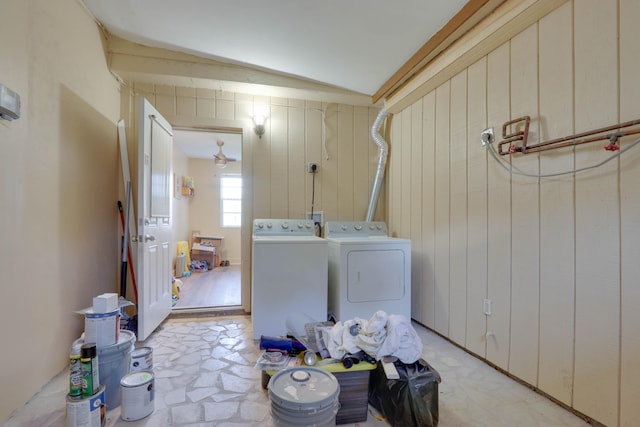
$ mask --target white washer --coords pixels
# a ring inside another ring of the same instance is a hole
[[[340,321],[348,320],[357,317],[368,320],[380,309],[389,314],[402,314],[411,320],[411,243],[409,239],[389,237],[385,222],[329,222],[325,223],[325,237],[328,241],[329,259],[329,315]]]
[[[282,219],[255,219],[253,226],[252,283],[252,309],[253,339],[259,339],[262,335],[274,337],[284,336],[287,332],[286,323],[288,317],[304,314],[319,322],[327,320],[328,280],[328,248],[327,241],[315,235],[315,223],[310,220]]]

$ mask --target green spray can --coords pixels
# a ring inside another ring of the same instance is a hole
[[[99,373],[96,343],[86,343],[81,346],[81,351],[82,381],[82,397],[92,397],[99,389]]]
[[[82,340],[76,340],[72,345],[70,355],[70,374],[69,397],[72,399],[81,399],[82,395],[83,377],[81,361],[81,350]]]

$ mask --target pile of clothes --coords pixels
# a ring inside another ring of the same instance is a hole
[[[394,356],[404,363],[413,363],[421,358],[423,347],[422,342],[406,316],[397,314],[388,314],[383,311],[378,311],[368,320],[356,318],[337,323],[331,328],[323,329],[323,340],[332,358],[340,359],[346,354],[354,354],[362,351],[379,361],[385,356]]]

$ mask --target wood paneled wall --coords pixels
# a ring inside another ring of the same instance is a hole
[[[252,180],[253,212],[248,213],[254,218],[305,218],[305,214],[311,210],[312,197],[314,197],[314,212],[323,211],[325,220],[359,220],[365,217],[377,164],[378,150],[370,135],[370,130],[378,113],[379,108],[249,95],[204,89],[133,83],[136,94],[147,98],[165,117],[176,118],[182,125],[203,118],[234,120],[244,124],[250,123],[254,111],[263,111],[267,118],[265,135],[258,139],[254,134],[251,140],[242,142],[253,144],[250,151],[252,159],[242,162],[253,165],[247,170],[243,169],[243,174]],[[307,162],[320,163],[319,171],[315,177],[315,194],[313,190],[313,175],[307,172]],[[384,188],[375,218],[384,218]]]
[[[640,190],[640,144],[598,168],[578,172],[613,155],[599,142],[539,153],[501,157],[502,167],[480,143],[480,131],[492,126],[499,136],[504,122],[525,115],[531,116],[530,144],[640,118],[640,58],[639,35],[640,6],[636,0],[573,0],[561,6],[392,117],[390,133],[389,192],[389,226],[392,233],[412,239],[413,318],[456,343],[578,411],[608,426],[640,426],[640,262]],[[492,314],[484,315],[484,299],[492,300]],[[621,147],[630,146],[635,138],[624,138]],[[567,171],[566,175],[538,177]]]

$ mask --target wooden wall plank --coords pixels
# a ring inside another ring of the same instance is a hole
[[[511,339],[509,365],[509,372],[531,384],[537,385],[537,375],[539,312],[539,193],[538,178],[512,173],[512,228],[512,254],[511,307]],[[538,92],[538,70],[537,55],[530,54],[537,51],[537,24],[534,24],[511,40],[511,119],[527,115],[531,116],[529,143],[534,144],[538,142],[539,128],[537,96]],[[512,166],[532,175],[539,174],[539,155],[535,153],[524,155],[513,155],[511,159]]]
[[[290,215],[288,201],[290,196],[289,191],[289,175],[288,146],[289,142],[287,133],[288,129],[288,120],[287,107],[282,105],[278,99],[272,98],[270,109],[269,118],[271,125],[269,138],[265,138],[266,134],[262,136],[262,140],[270,143],[271,149],[271,156],[270,160],[271,166],[270,183],[270,218],[289,218]]]
[[[410,167],[411,171],[410,196],[410,226],[411,252],[411,297],[412,305],[411,309],[412,317],[419,322],[423,322],[422,315],[422,303],[423,299],[422,292],[423,288],[422,267],[422,212],[423,205],[422,176],[423,149],[422,138],[422,117],[423,113],[422,104],[422,100],[414,103],[411,107],[411,144],[410,148],[411,162]]]
[[[311,174],[305,174],[305,206],[311,211],[312,203],[314,212],[323,211],[322,194],[323,194],[322,187],[325,173],[323,161],[324,161],[323,147],[324,149],[323,120],[324,113],[320,102],[306,101],[305,108],[305,150],[307,162],[316,162],[319,166],[319,170],[315,177]]]
[[[411,214],[411,183],[412,179],[411,172],[411,149],[412,127],[412,115],[410,113],[403,116],[402,129],[402,134],[403,140],[401,158],[401,185],[402,189],[401,194],[401,203],[402,209],[399,227],[395,231],[397,237],[407,238],[410,236]]]
[[[288,190],[289,192],[288,205],[289,218],[297,218],[302,219],[306,218],[306,212],[310,209],[310,205],[305,205],[305,179],[308,172],[306,166],[305,155],[304,126],[305,122],[304,117],[304,101],[299,101],[289,100],[288,105],[287,131],[288,145]]]
[[[323,158],[323,176],[322,191],[323,209],[325,213],[325,221],[347,220],[351,218],[340,218],[338,212],[338,161],[337,157],[338,153],[337,141],[338,135],[338,105],[333,103],[323,104],[324,114],[324,128],[325,138],[324,142],[325,148],[325,155]]]
[[[183,116],[196,116],[196,92],[195,88],[176,87],[176,115]]]
[[[269,124],[265,128],[265,133],[253,147],[254,158],[258,160],[253,162],[252,178],[253,194],[252,192],[253,204],[253,219],[273,218],[270,208],[271,188],[270,184],[271,166],[271,162],[263,159],[271,159],[270,133],[266,130],[271,128]],[[269,97],[255,97],[253,109],[257,111],[264,109],[268,111]],[[219,91],[216,95],[216,111],[219,112],[219,108],[226,104],[219,102]]]
[[[571,405],[573,378],[574,286],[575,281],[574,266],[575,257],[574,244],[574,184],[572,175],[541,178],[540,188],[540,330],[538,387],[545,392],[567,405]],[[540,140],[545,141],[573,134],[572,4],[568,2],[540,21],[539,32]],[[540,174],[551,174],[574,170],[574,149],[570,147],[546,152],[540,155]]]
[[[450,278],[450,173],[450,148],[449,144],[450,136],[450,81],[436,88],[435,141],[435,256],[434,262],[435,268],[435,330],[445,336],[449,336]]]
[[[468,191],[467,186],[467,71],[465,70],[451,79],[450,132],[450,266],[449,338],[460,345],[465,345],[466,328],[467,294],[467,195]]]
[[[491,157],[488,164],[488,242],[487,246],[488,262],[488,289],[487,296],[492,302],[492,313],[487,319],[487,359],[503,369],[508,369],[509,347],[510,308],[511,220],[510,173],[503,168]],[[509,100],[509,43],[505,43],[488,55],[487,76],[487,123],[500,133],[502,124],[510,117]]]
[[[337,146],[338,152],[337,156],[338,172],[338,216],[341,218],[354,218],[354,173],[353,168],[354,156],[353,133],[353,106],[338,105],[338,112]]]
[[[216,116],[215,111],[215,90],[211,89],[196,88],[196,117],[206,117],[213,118]]]
[[[423,197],[422,202],[422,245],[423,251],[422,258],[422,299],[421,303],[422,311],[421,316],[423,324],[433,329],[435,328],[435,202],[435,166],[436,162],[435,153],[435,122],[436,118],[435,107],[435,91],[432,91],[422,99],[422,190]]]
[[[618,162],[610,162],[595,170],[583,172],[576,176],[576,306],[574,407],[606,425],[617,425],[619,420],[618,405],[619,388],[620,238],[618,183]],[[617,0],[583,0],[574,3],[574,31],[576,132],[598,128],[618,122],[618,91]],[[609,153],[602,151],[602,144],[586,144],[576,149],[576,168],[586,167],[602,160]],[[600,312],[606,316],[593,315]]]
[[[369,169],[376,166],[377,158],[370,161],[369,154],[369,145],[376,145],[369,139],[369,109],[365,107],[354,107],[353,126],[353,142],[354,146],[353,153],[354,191],[353,199],[354,209],[354,219],[359,220],[365,220],[370,197],[371,189],[369,185]]]
[[[391,119],[390,137],[388,141],[389,147],[388,151],[389,155],[387,162],[388,179],[386,179],[388,195],[388,228],[391,235],[393,235],[393,230],[398,228],[401,216],[401,195],[402,191],[401,182],[401,155],[402,129],[402,123],[404,114],[409,114],[404,111],[400,114],[394,114]]]
[[[216,91],[215,101],[216,101],[215,105],[216,117],[218,119],[234,120],[234,94],[226,91]],[[269,97],[260,97],[261,99],[265,99],[268,104],[269,101]]]
[[[487,149],[480,144],[480,133],[487,128],[487,61],[486,56],[468,68],[468,107],[467,111],[468,119],[467,125],[468,155],[467,167],[468,171],[468,221],[467,270],[466,336],[465,338],[466,348],[482,357],[486,357],[486,341],[485,337],[487,320],[483,310],[484,300],[487,296]]]
[[[638,184],[640,180],[640,148],[634,148],[621,157],[621,259],[621,317],[620,426],[628,427],[640,425],[640,349],[640,334],[638,330],[640,323],[640,287],[637,282],[640,275],[640,263],[638,263],[638,243],[640,239],[640,201],[638,197]],[[620,120],[625,121],[640,118],[640,86],[637,79],[640,74],[640,46],[637,41],[640,40],[640,27],[637,22],[640,15],[640,2],[633,0],[620,0]],[[637,139],[637,136],[623,141],[623,148]]]

